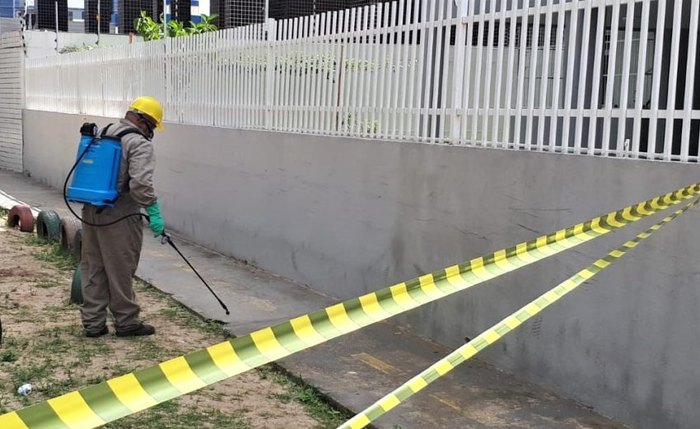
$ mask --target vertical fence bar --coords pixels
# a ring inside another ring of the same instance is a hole
[[[536,1],[535,6],[535,11],[531,42],[529,79],[528,83],[529,87],[527,100],[528,104],[526,126],[525,146],[526,150],[532,150],[532,142],[535,102],[536,93],[535,95],[538,59],[539,53],[540,31],[539,31],[541,15],[541,5],[540,1]]]
[[[644,93],[646,74],[647,52],[650,12],[650,0],[643,0],[642,6],[641,17],[640,39],[639,43],[640,47],[636,74],[637,76],[635,93],[634,118],[632,145],[632,151],[635,158],[640,158],[640,143],[642,124],[642,113],[644,97]]]
[[[569,17],[569,24],[570,28],[568,38],[566,50],[567,54],[566,73],[566,88],[564,96],[564,115],[562,133],[562,140],[561,145],[563,153],[569,152],[570,143],[572,110],[573,106],[574,76],[574,60],[576,57],[576,42],[578,34],[578,2],[573,2],[573,8]],[[575,126],[579,127],[582,125],[577,122]]]
[[[512,103],[513,87],[518,85],[514,82],[513,77],[515,62],[515,51],[517,27],[517,0],[511,0],[509,31],[508,68],[506,80],[506,97],[504,102],[505,108],[504,122],[503,143],[501,147],[506,148],[510,147],[510,131],[512,119],[513,107]]]
[[[631,1],[626,3],[626,14],[624,28],[625,33],[624,42],[624,50],[621,83],[621,94],[619,107],[618,131],[616,140],[617,144],[616,147],[618,156],[627,156],[629,151],[629,147],[625,138],[626,134],[627,116],[629,110],[628,107],[629,87],[631,62],[632,40],[632,34],[634,30],[634,14],[635,2]]]
[[[584,115],[586,92],[585,92],[588,75],[588,56],[590,45],[590,32],[592,17],[592,10],[591,3],[587,2],[584,12],[584,21],[582,37],[581,53],[579,65],[580,74],[577,94],[576,125],[574,143],[574,154],[581,154],[584,125]],[[567,73],[567,85],[573,86],[573,67],[574,63],[572,47],[568,47],[569,57],[569,63]],[[564,138],[568,141],[569,135],[568,123],[569,121],[569,109],[574,109],[571,105],[571,99],[569,98],[566,105],[567,113],[565,120],[565,134]],[[572,11],[572,20],[577,19],[578,7]],[[576,39],[576,35],[570,36],[570,44],[572,43],[571,38]],[[591,106],[594,102],[593,97],[591,97]],[[595,74],[595,71],[590,72]]]
[[[418,7],[414,2],[418,0],[407,0],[413,2],[413,10],[414,16],[412,26],[411,48],[410,75],[409,81],[414,85],[405,84],[408,91],[408,95],[406,115],[407,119],[406,129],[405,133],[413,139],[417,139],[417,133],[414,133],[414,123],[416,118],[414,116],[416,86],[419,88],[420,86],[416,84],[416,76],[419,65],[419,36],[420,22],[424,22],[423,17],[423,11],[426,6],[426,2],[418,2]]]
[[[484,28],[488,24],[488,32],[484,29],[484,35],[483,42],[479,43],[479,47],[486,50],[486,62],[483,66],[485,69],[485,80],[481,79],[477,82],[477,86],[481,87],[481,81],[484,81],[483,89],[481,119],[481,138],[479,139],[481,146],[488,146],[489,142],[489,122],[491,103],[491,74],[493,70],[493,58],[494,42],[496,34],[496,24],[498,15],[496,13],[496,0],[489,3],[489,9],[484,8]],[[474,117],[478,120],[478,115]]]
[[[399,31],[400,25],[397,19],[403,19],[405,12],[405,1],[399,2],[395,1],[391,3],[391,13],[390,22],[387,27],[387,36],[385,43],[390,53],[390,60],[386,63],[387,59],[385,57],[384,81],[389,87],[386,103],[382,103],[382,108],[386,110],[387,125],[386,130],[383,134],[385,138],[396,138],[396,132],[399,118],[397,114],[399,100],[398,96],[399,92],[400,78],[399,80],[402,58],[400,53],[403,46],[407,46],[407,41],[402,45]],[[389,28],[393,29],[391,32]]]
[[[353,30],[352,46],[353,46],[351,59],[353,62],[352,82],[349,89],[349,93],[352,97],[350,113],[347,115],[346,122],[347,133],[352,133],[352,121],[356,120],[358,115],[359,97],[360,93],[358,85],[362,52],[361,35],[362,28],[358,28],[360,19],[355,14],[355,9],[353,9],[351,25]],[[364,11],[364,9],[358,9],[358,11]]]
[[[468,1],[467,23],[465,39],[466,51],[465,65],[466,69],[464,81],[464,93],[462,97],[462,115],[461,134],[460,141],[468,145],[469,130],[469,126],[473,126],[473,121],[469,123],[470,109],[470,92],[472,84],[471,74],[472,64],[472,54],[474,49],[472,41],[473,41],[474,28],[476,19],[474,15],[475,11],[475,1]]]
[[[376,136],[376,125],[380,116],[377,107],[379,85],[378,87],[381,64],[380,63],[380,40],[382,36],[382,30],[381,25],[383,17],[383,9],[386,3],[381,3],[371,6],[371,30],[368,38],[368,42],[371,47],[370,62],[367,73],[368,81],[367,86],[368,95],[366,105],[366,112],[365,121],[363,126],[366,136]]]
[[[431,92],[432,98],[429,111],[429,122],[428,141],[432,142],[436,142],[438,129],[439,111],[439,101],[442,65],[443,57],[441,59],[443,43],[442,31],[445,23],[444,18],[444,8],[445,2],[439,2],[437,16],[434,16],[434,24],[431,28],[435,36],[435,42],[430,46],[435,46],[434,55],[431,66],[433,76]]]
[[[552,111],[549,140],[548,144],[550,152],[556,152],[558,128],[560,99],[561,81],[561,74],[563,59],[563,39],[566,16],[566,3],[560,3],[557,14],[557,31],[555,39],[555,64],[553,88],[551,105]],[[562,139],[561,150],[564,154],[569,143]],[[580,55],[585,55],[582,51]]]
[[[439,62],[442,69],[442,76],[440,86],[442,90],[440,106],[439,105],[437,122],[439,128],[435,137],[439,141],[444,142],[449,139],[449,131],[447,131],[447,122],[450,115],[448,114],[449,100],[449,96],[447,90],[451,68],[449,67],[450,59],[450,45],[451,39],[453,6],[454,4],[451,0],[447,5],[445,12],[440,17],[441,26],[442,60]]]
[[[436,6],[436,2],[431,2],[428,17],[424,23],[425,33],[424,40],[426,41],[423,48],[424,60],[422,66],[424,73],[422,81],[424,86],[424,93],[420,105],[422,112],[421,123],[419,139],[424,141],[429,138],[429,125],[431,118],[431,92],[434,88],[434,72],[435,62],[433,58],[435,51],[433,48],[436,19],[435,20]]]
[[[481,0],[478,16],[478,33],[476,49],[476,60],[475,64],[476,70],[474,82],[474,107],[471,119],[471,144],[476,145],[483,144],[483,140],[480,144],[478,135],[479,123],[479,117],[482,108],[481,97],[481,87],[483,62],[483,46],[485,42],[485,28],[487,23],[485,13],[486,2]]]
[[[697,52],[698,18],[700,7],[700,2],[694,0],[691,4],[689,31],[689,39],[687,57],[686,75],[685,92],[683,102],[683,118],[680,160],[686,162],[689,160],[690,145],[690,137],[691,117],[693,106],[694,87],[696,76],[695,60]]]
[[[525,81],[525,66],[527,46],[527,32],[529,24],[529,8],[523,8],[521,12],[521,31],[519,49],[518,74],[517,81],[518,88],[517,93],[515,120],[515,125],[514,148],[520,148],[522,145],[520,136],[521,136],[523,109],[523,101]]]
[[[671,54],[668,91],[666,110],[666,121],[663,157],[664,160],[671,160],[672,155],[674,127],[675,123],[676,101],[676,96],[679,61],[680,40],[683,0],[674,0],[673,24],[672,29]]]
[[[500,118],[503,112],[502,107],[502,93],[504,50],[506,28],[507,10],[507,0],[499,0],[500,6],[500,19],[498,39],[496,42],[497,46],[496,84],[494,90],[494,116],[492,122],[492,129],[491,133],[494,147],[499,147],[500,138],[499,133]],[[506,81],[509,87],[511,82]]]
[[[589,125],[589,131],[588,154],[594,156],[596,147],[597,120],[599,105],[599,94],[601,67],[602,54],[604,34],[604,27],[606,12],[606,7],[603,2],[598,9],[597,19],[596,42],[594,54],[595,58],[593,72],[593,85],[591,93],[591,113]]]
[[[497,20],[496,10],[497,2],[495,0],[490,3],[490,7],[485,12],[485,17],[488,21],[488,33],[485,32],[483,43],[480,43],[480,47],[484,44],[486,49],[485,80],[483,98],[483,109],[481,129],[482,130],[481,143],[484,147],[489,145],[489,137],[488,135],[491,104],[491,81],[493,66],[493,57],[494,45],[493,41],[495,37],[495,27]],[[484,28],[487,21],[484,20]]]
[[[544,146],[543,135],[545,129],[546,119],[548,117],[547,110],[547,97],[549,82],[549,67],[551,44],[552,22],[553,6],[552,4],[553,0],[549,0],[549,4],[546,6],[545,25],[545,35],[543,49],[543,61],[541,77],[540,92],[540,99],[538,107],[540,112],[538,121],[536,143],[538,151],[542,151]],[[551,122],[555,119],[550,116],[550,131],[551,129]]]
[[[464,19],[467,13],[466,6],[467,8],[466,0],[459,0],[457,4],[457,18],[456,23],[453,71],[453,99],[452,104],[453,112],[451,120],[451,127],[450,142],[454,145],[461,143],[462,127],[466,113],[464,96],[464,88],[470,84],[462,77],[465,76],[465,50],[467,49],[465,41],[467,25]]]
[[[608,156],[609,152],[610,144],[612,115],[616,68],[617,52],[617,45],[619,29],[620,0],[616,0],[613,4],[612,17],[610,29],[610,38],[608,54],[608,62],[607,75],[605,83],[606,97],[605,99],[604,126],[602,145],[602,156]]]
[[[656,159],[657,137],[657,132],[658,116],[660,105],[660,93],[661,75],[663,56],[663,47],[665,20],[666,4],[666,0],[658,0],[657,7],[657,14],[656,37],[654,47],[654,59],[651,106],[651,116],[649,128],[649,140],[647,152],[649,159]]]

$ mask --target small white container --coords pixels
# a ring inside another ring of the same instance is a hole
[[[28,383],[22,385],[18,388],[17,393],[22,396],[28,396],[32,391],[32,385]]]

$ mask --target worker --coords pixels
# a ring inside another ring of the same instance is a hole
[[[99,337],[108,334],[107,321],[107,308],[111,312],[116,336],[125,337],[153,335],[156,329],[139,318],[140,307],[137,303],[133,287],[133,276],[137,268],[143,243],[143,219],[139,216],[131,216],[110,226],[92,226],[86,223],[104,224],[137,212],[144,207],[149,217],[149,226],[156,237],[164,234],[164,222],[153,184],[155,161],[152,139],[155,129],[162,130],[163,108],[154,97],[143,96],[135,99],[130,105],[125,117],[115,124],[110,124],[102,131],[105,136],[121,136],[122,155],[117,187],[119,195],[113,207],[101,207],[85,204],[82,210],[83,221],[81,267],[83,302],[81,316],[86,337]]]

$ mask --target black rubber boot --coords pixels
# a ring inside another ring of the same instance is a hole
[[[148,324],[142,323],[134,327],[124,330],[116,330],[116,336],[119,337],[146,336],[155,334],[155,328]]]

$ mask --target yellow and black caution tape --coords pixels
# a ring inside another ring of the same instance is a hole
[[[373,292],[207,348],[76,391],[0,416],[0,429],[83,429],[94,428],[297,352],[481,283],[581,244],[700,194],[700,182],[693,185],[553,233],[485,256]]]
[[[361,429],[391,410],[438,379],[518,327],[523,323],[537,314],[609,266],[659,229],[698,203],[698,198],[689,204],[638,235],[632,240],[626,242],[603,258],[599,259],[592,264],[524,306],[426,369],[343,424],[337,429]]]

